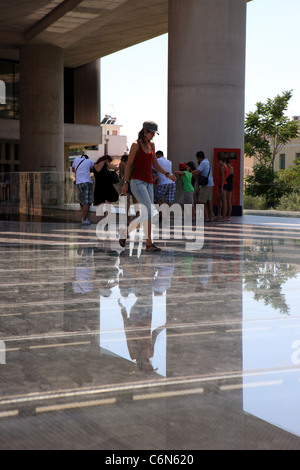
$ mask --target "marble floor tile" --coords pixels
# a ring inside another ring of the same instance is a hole
[[[116,240],[100,240],[95,225],[84,227],[74,224],[0,221],[0,449],[58,449],[133,450],[300,449],[300,219],[245,216],[232,219],[231,223],[211,223],[204,226],[204,243],[201,249],[190,249],[184,239],[157,240],[161,253],[146,253],[140,240],[128,242],[123,251]]]

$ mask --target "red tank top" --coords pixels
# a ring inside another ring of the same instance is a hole
[[[229,170],[227,166],[225,166],[224,169],[224,183],[222,184],[226,185],[227,184],[227,180],[226,182],[228,176]],[[219,171],[218,178],[218,187],[221,187],[222,181],[221,171]]]
[[[132,174],[132,179],[136,179],[144,181],[152,184],[153,183],[152,172],[153,152],[153,148],[151,146],[151,151],[149,154],[144,152],[141,145],[140,144],[140,148],[135,160],[134,166],[134,170]]]

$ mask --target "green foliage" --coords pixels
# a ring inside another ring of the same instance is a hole
[[[292,192],[300,193],[300,159],[295,160],[295,165],[293,168],[289,168],[285,170],[282,172],[282,176],[286,184],[290,187]]]
[[[267,209],[267,207],[266,200],[264,196],[253,196],[245,194],[243,203],[244,205],[244,209],[248,209],[252,210],[256,209],[257,210],[263,210]]]
[[[281,211],[300,211],[300,193],[298,192],[294,192],[289,195],[283,196],[279,202],[278,206],[275,208]]]
[[[246,177],[246,186],[245,193],[246,195],[255,197],[258,196],[264,196],[266,203],[266,208],[275,208],[278,204],[281,198],[285,195],[289,194],[291,191],[289,184],[285,181],[280,172],[274,172],[271,166],[267,167],[262,164],[257,164],[253,169],[253,175]]]
[[[289,141],[297,137],[299,130],[297,122],[288,118],[284,114],[288,107],[288,103],[292,96],[292,91],[287,91],[273,99],[268,99],[266,103],[257,102],[256,106],[256,110],[247,114],[245,122],[245,155],[256,158],[257,163],[253,169],[253,174],[246,179],[246,195],[254,197],[263,196],[266,198],[266,204],[267,208],[276,207],[282,197],[292,192],[297,187],[297,181],[299,186],[299,171],[293,172],[292,170],[289,175],[274,171],[274,162],[276,156]]]
[[[256,110],[247,114],[245,122],[245,153],[249,156],[255,156],[260,164],[270,167],[274,170],[274,165],[275,157],[288,142],[298,136],[298,125],[296,121],[290,119],[284,115],[288,107],[288,104],[292,96],[292,90],[284,92],[282,95],[278,95],[273,99],[268,99],[266,103],[257,102],[256,106]]]

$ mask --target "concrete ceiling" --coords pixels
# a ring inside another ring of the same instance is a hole
[[[0,0],[0,58],[18,60],[20,46],[26,44],[51,44],[63,48],[65,55],[65,66],[72,67],[77,67],[117,51],[168,32],[168,0],[14,0],[10,1]]]
[[[13,0],[9,2],[5,0],[0,0],[0,58],[11,59],[19,59],[19,46],[26,44],[50,44],[58,46],[64,49],[65,57],[65,66],[76,67],[90,62],[117,51],[168,32],[168,0],[35,0]]]

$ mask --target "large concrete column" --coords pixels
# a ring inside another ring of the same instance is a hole
[[[64,63],[63,50],[57,47],[44,45],[28,45],[21,48],[20,57],[20,128],[21,144],[20,149],[21,171],[49,171],[64,172],[64,167]]]
[[[195,155],[198,150],[203,150],[208,158],[213,161],[213,148],[235,148],[244,149],[244,104],[245,70],[246,20],[246,0],[169,0],[169,93],[168,116],[168,155],[176,167],[180,161],[195,160]]]

